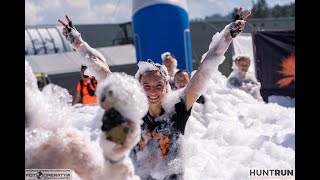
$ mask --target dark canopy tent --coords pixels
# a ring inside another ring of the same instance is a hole
[[[285,31],[258,31],[253,33],[254,43],[254,51],[256,62],[256,70],[257,78],[261,83],[261,94],[265,102],[268,102],[268,97],[272,95],[283,96],[295,97],[295,30],[287,30]]]

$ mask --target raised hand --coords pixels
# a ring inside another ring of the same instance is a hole
[[[77,31],[68,15],[66,15],[67,23],[60,19],[58,19],[58,22],[64,26],[62,34],[66,37],[67,41],[71,43],[72,46],[76,49],[78,48],[82,41],[81,36],[81,34]]]
[[[233,38],[237,36],[237,35],[241,33],[245,26],[245,19],[249,17],[251,14],[250,10],[241,17],[242,7],[242,5],[237,12],[235,17],[232,23],[231,24],[230,29],[230,33],[232,37]]]

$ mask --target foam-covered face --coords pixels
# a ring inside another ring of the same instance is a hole
[[[178,89],[183,88],[187,85],[190,80],[189,75],[185,72],[180,72],[182,73],[175,74],[174,83],[175,85]]]
[[[167,84],[166,83],[165,79],[161,74],[159,71],[147,71],[149,72],[145,72],[142,76],[140,82],[143,87],[149,103],[149,105],[156,105],[161,104],[162,100],[163,100],[166,93]]]
[[[245,73],[247,73],[250,65],[250,60],[246,59],[240,59],[237,64],[237,66],[240,72]]]

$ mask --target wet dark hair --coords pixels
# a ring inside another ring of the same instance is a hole
[[[191,78],[191,76],[188,70],[183,70],[182,69],[178,70],[175,74],[174,76],[175,78],[177,74],[185,72],[188,74],[189,78]]]
[[[166,75],[167,77],[168,75],[161,65],[153,62],[151,59],[148,59],[147,62],[151,64],[156,67],[157,67],[157,70],[145,71],[148,72],[156,71],[160,72],[161,75],[164,76],[164,78],[167,83],[166,77],[165,79]],[[140,75],[139,80],[140,81],[141,81],[142,75]]]
[[[165,66],[158,63],[154,63],[151,59],[146,60],[148,61],[139,61],[137,65],[139,66],[138,70],[135,75],[135,79],[136,79],[140,82],[142,78],[143,74],[147,73],[145,72],[159,71],[160,73],[164,78],[166,82],[168,82],[170,78],[168,74],[167,69]]]
[[[154,72],[158,72],[163,76],[160,69],[155,70],[147,71],[139,76],[139,82],[141,82],[141,80],[144,74],[147,73]],[[165,81],[166,82],[167,82],[165,78],[166,77],[163,77]]]
[[[153,65],[159,69],[160,73],[163,73],[164,76],[168,76],[168,75],[161,65],[153,62],[151,59],[148,59],[147,62]]]
[[[240,61],[242,61],[247,60],[251,62],[251,60],[250,56],[246,55],[238,55],[237,57],[233,57],[234,60],[237,65]]]
[[[81,70],[82,70],[88,67],[84,65],[81,65]]]

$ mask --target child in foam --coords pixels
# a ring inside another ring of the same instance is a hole
[[[250,94],[256,99],[260,101],[263,101],[260,91],[261,84],[257,80],[254,75],[254,74],[248,72],[251,62],[250,56],[245,54],[239,54],[233,57],[233,59],[235,64],[237,68],[232,71],[228,78],[227,82],[227,86],[233,88],[237,88],[241,89]]]

